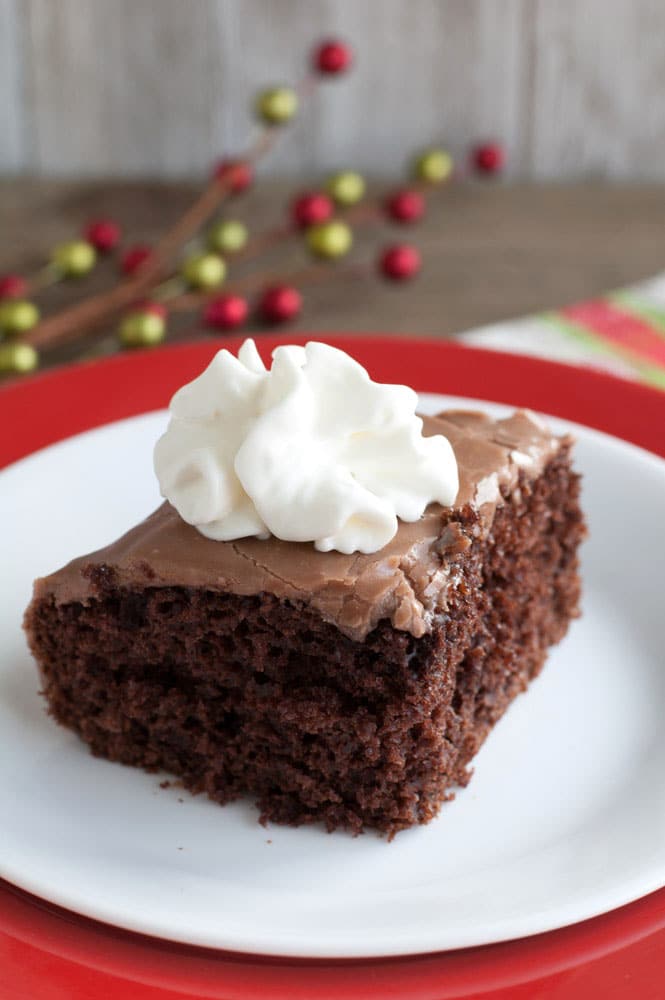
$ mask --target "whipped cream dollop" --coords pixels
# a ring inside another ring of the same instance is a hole
[[[236,356],[220,349],[202,375],[176,392],[170,404],[171,422],[155,446],[154,463],[162,495],[176,508],[181,517],[208,538],[227,541],[249,536],[315,543],[317,550],[371,553],[385,546],[397,532],[398,520],[417,521],[431,502],[453,505],[458,491],[457,463],[450,442],[441,435],[423,437],[421,419],[416,415],[417,395],[410,387],[373,383],[365,369],[343,351],[313,341],[304,346],[279,346],[273,353],[272,368],[265,367],[252,340],[247,339]]]

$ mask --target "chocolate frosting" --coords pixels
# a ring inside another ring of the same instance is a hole
[[[35,598],[53,595],[57,603],[88,602],[98,594],[93,568],[105,565],[112,573],[115,585],[126,587],[185,586],[248,596],[267,591],[281,599],[306,602],[353,640],[362,641],[381,619],[389,619],[394,627],[419,637],[430,630],[435,613],[444,610],[449,589],[460,581],[454,570],[456,556],[471,544],[471,529],[475,535],[487,534],[503,493],[514,489],[521,471],[527,479],[535,478],[562,444],[534,413],[519,410],[507,419],[495,420],[479,412],[450,410],[433,417],[423,417],[423,434],[444,434],[452,444],[458,463],[460,486],[453,510],[432,503],[417,522],[400,522],[396,535],[387,546],[372,554],[315,551],[313,544],[246,538],[225,542],[208,539],[184,521],[167,501],[150,516],[109,546],[76,559],[54,574],[35,581]],[[463,527],[454,517],[466,507],[479,513],[472,529]]]

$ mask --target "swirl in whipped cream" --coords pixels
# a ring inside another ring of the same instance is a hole
[[[280,346],[274,351],[271,370],[265,367],[252,340],[247,339],[235,357],[227,350],[219,351],[202,375],[176,392],[170,404],[171,419],[167,431],[156,443],[154,461],[162,495],[176,508],[182,518],[212,540],[231,540],[248,536],[314,543],[318,551],[375,552],[387,544],[397,532],[398,520],[417,521],[431,502],[453,505],[458,489],[457,463],[450,442],[441,435],[422,437],[422,420],[416,415],[417,393],[404,386],[373,383],[365,370],[343,351],[313,341],[304,346]]]

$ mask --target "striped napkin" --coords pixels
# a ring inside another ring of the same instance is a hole
[[[481,347],[532,355],[558,361],[586,365],[647,384],[665,391],[665,273],[654,278],[593,300],[517,320],[487,325],[459,335],[460,341]]]

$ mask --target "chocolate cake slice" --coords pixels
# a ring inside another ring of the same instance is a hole
[[[570,467],[571,439],[554,437],[536,416],[524,411],[497,421],[475,412],[449,411],[423,421],[425,435],[444,434],[453,446],[459,470],[460,488],[453,507],[430,504],[420,521],[400,524],[393,541],[372,554],[316,551],[310,543],[251,538],[220,542],[203,536],[166,503],[115,543],[37,581],[25,624],[52,717],[77,732],[94,753],[114,761],[178,774],[186,787],[223,803],[247,794],[257,802],[262,819],[291,824],[321,821],[330,829],[371,827],[390,833],[432,819],[452,789],[469,781],[469,762],[512,700],[541,669],[549,646],[561,639],[579,607],[577,546],[584,534],[577,476]]]

